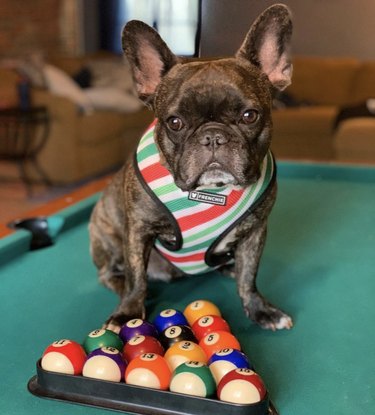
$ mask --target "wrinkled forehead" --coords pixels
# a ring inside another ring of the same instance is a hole
[[[244,107],[257,107],[266,105],[270,100],[270,86],[266,77],[255,66],[245,63],[241,64],[236,59],[222,59],[217,61],[207,62],[194,62],[175,66],[167,76],[161,86],[159,93],[162,106],[168,105],[168,112],[179,111],[187,108],[191,111],[201,108],[202,110],[217,111],[221,108],[230,108],[239,110]]]

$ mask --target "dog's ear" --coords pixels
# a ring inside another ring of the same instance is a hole
[[[133,77],[139,97],[148,105],[151,105],[153,95],[163,76],[177,63],[178,59],[171,51],[156,31],[146,24],[140,21],[133,20],[127,23],[122,34],[122,43],[124,52],[130,64]]]
[[[242,45],[236,55],[237,57],[246,59],[266,73],[270,81],[276,89],[282,90],[288,86],[291,82],[292,70],[290,51],[290,44],[292,32],[292,25],[291,14],[288,8],[284,5],[280,4],[276,4],[265,10],[256,20],[250,29]]]

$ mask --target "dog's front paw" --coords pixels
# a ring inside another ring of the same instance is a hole
[[[145,319],[145,312],[144,307],[142,307],[142,311],[138,313],[136,313],[122,312],[118,311],[112,314],[108,319],[103,326],[104,329],[107,329],[113,331],[118,334],[119,333],[122,326],[128,321],[134,319]]]
[[[265,329],[269,329],[274,331],[282,329],[291,329],[293,326],[293,322],[291,317],[279,309],[278,309],[265,301],[255,301],[252,305],[245,307],[245,311],[249,318],[250,318],[261,327]]]

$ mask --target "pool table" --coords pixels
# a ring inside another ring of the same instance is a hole
[[[189,302],[199,298],[205,298],[217,304],[266,384],[270,395],[281,415],[355,415],[373,413],[375,405],[375,188],[375,168],[287,162],[278,162],[279,194],[269,221],[269,233],[259,272],[258,285],[267,298],[293,316],[295,325],[290,331],[264,331],[245,318],[236,290],[235,281],[215,273],[184,278],[168,284],[160,282],[150,283],[147,304],[147,314],[151,318],[164,308],[184,308]],[[30,251],[31,232],[20,230],[9,233],[2,227],[3,236],[0,241],[0,312],[2,316],[0,414],[105,414],[105,410],[38,398],[27,392],[27,382],[35,373],[37,361],[48,344],[63,337],[81,341],[92,330],[98,328],[115,307],[117,300],[116,296],[98,283],[95,269],[90,257],[87,225],[90,212],[100,193],[92,185],[82,198],[68,197],[68,208],[54,203],[49,218],[57,218],[59,225],[51,246]]]

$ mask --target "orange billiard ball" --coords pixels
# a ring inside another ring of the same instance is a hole
[[[235,369],[226,374],[219,383],[217,391],[217,395],[220,400],[232,403],[247,404],[255,403],[263,400],[266,394],[266,388],[260,376],[250,369],[244,368],[239,369]]]
[[[128,365],[125,371],[125,382],[128,384],[162,390],[167,390],[171,379],[172,373],[165,359],[161,356],[155,353],[145,353],[132,360]]]
[[[42,356],[41,365],[44,370],[66,374],[77,375],[81,374],[86,358],[86,354],[82,346],[78,343],[74,341],[66,339],[62,339],[53,343],[46,348]]]
[[[210,359],[212,355],[222,349],[229,348],[238,350],[242,350],[239,342],[234,335],[226,331],[219,331],[208,333],[205,337],[200,340],[199,344],[206,354],[207,358]]]
[[[206,364],[208,359],[203,349],[197,344],[193,342],[189,341],[181,341],[172,345],[166,352],[164,356],[172,372],[180,365],[188,361],[194,361],[201,362]]]
[[[210,315],[214,315],[221,316],[221,313],[217,306],[211,302],[206,300],[196,300],[189,304],[185,309],[183,313],[188,321],[189,325],[192,326],[196,320],[203,316]]]

